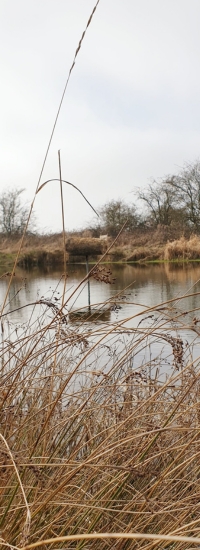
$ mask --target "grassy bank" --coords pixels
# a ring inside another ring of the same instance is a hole
[[[14,262],[15,258],[15,253],[0,252],[0,268],[6,266],[12,266]]]
[[[8,312],[13,309],[12,300],[2,313],[0,354],[1,368],[0,416],[1,426],[0,468],[1,472],[0,505],[1,547],[20,547],[48,539],[53,541],[44,544],[44,548],[80,548],[102,550],[109,548],[154,550],[157,536],[163,537],[157,544],[159,548],[192,549],[191,543],[178,537],[198,537],[200,530],[199,507],[199,451],[200,435],[199,374],[200,360],[198,354],[199,341],[198,298],[194,289],[194,309],[186,313],[182,300],[182,312],[173,301],[143,310],[141,314],[134,314],[134,304],[130,305],[130,317],[122,322],[109,322],[113,303],[99,304],[95,318],[91,324],[87,315],[67,314],[68,294],[55,299],[54,290],[51,299],[38,298],[37,302],[29,307],[29,319],[27,323],[14,323]],[[123,261],[149,261],[149,247],[140,241],[124,241],[120,240],[107,257],[118,262],[123,252]],[[27,237],[22,254],[42,254],[43,262],[47,261],[45,254],[62,254],[62,235],[51,237]],[[198,256],[198,237],[188,240],[182,239],[162,245],[169,257],[155,261],[191,261],[191,249]],[[72,257],[85,258],[85,252],[99,253],[98,243],[78,238],[71,246]],[[11,258],[19,244],[6,241],[5,245]],[[103,281],[101,270],[97,267],[93,275],[96,281]],[[144,534],[139,541],[126,539],[132,533]],[[140,245],[144,250],[143,257],[132,259]],[[123,307],[126,297],[123,291],[123,298],[116,296],[116,304]],[[118,534],[114,540],[107,535],[101,539],[102,533]],[[74,541],[79,535],[87,539]],[[164,540],[170,532],[171,541]],[[188,330],[192,336],[188,344]],[[84,280],[75,291],[80,291]]]
[[[18,265],[27,268],[31,268],[35,266],[44,267],[47,265],[54,267],[58,265],[62,266],[64,257],[63,252],[63,236],[60,234],[46,235],[29,235],[25,237],[22,250],[19,258]],[[20,239],[16,237],[8,237],[0,236],[0,265],[7,265],[11,263],[13,264],[20,244]],[[66,259],[68,260],[69,256],[66,252]]]
[[[108,539],[73,542],[74,535],[109,532],[126,534],[133,532],[177,536],[198,536],[200,530],[199,507],[199,446],[200,442],[199,373],[199,359],[192,359],[199,332],[197,322],[191,323],[192,341],[190,347],[182,335],[189,322],[184,313],[179,315],[171,302],[154,308],[145,308],[140,316],[130,308],[132,318],[121,323],[96,322],[91,325],[83,319],[72,326],[68,321],[66,296],[55,303],[53,294],[51,300],[40,299],[31,307],[28,324],[14,326],[5,310],[1,319],[1,392],[0,396],[1,438],[0,460],[1,476],[0,511],[1,540],[19,547],[50,538],[72,536],[72,542],[63,543],[65,548],[120,549],[141,547],[149,550],[155,548],[155,540],[126,541],[122,538],[114,541]],[[99,304],[99,310],[108,310],[113,304]],[[189,548],[188,543],[176,542],[176,548]],[[153,350],[160,343],[162,350],[156,355]],[[166,548],[168,543],[159,540],[159,548]],[[58,546],[52,541],[51,548],[62,547],[62,541]],[[191,319],[197,314],[195,309],[189,315]],[[119,294],[115,301],[121,303]]]
[[[158,240],[158,233],[157,231],[149,235],[145,234],[131,235],[128,237],[120,237],[115,246],[114,245],[104,259],[108,262],[153,262],[172,261],[180,262],[189,261],[200,261],[200,237],[194,235],[187,239],[184,236],[179,239],[164,242],[162,236]],[[63,265],[63,236],[60,234],[52,235],[34,235],[26,237],[21,253],[18,264],[22,267],[29,268],[36,266],[42,267]],[[70,262],[84,262],[87,255],[91,263],[96,262],[111,244],[113,239],[109,238],[103,242],[98,238],[90,238],[77,235],[66,237],[66,260]],[[0,238],[0,266],[13,264],[19,245],[19,239],[9,238]]]

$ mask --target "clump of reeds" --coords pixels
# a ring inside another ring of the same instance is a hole
[[[130,319],[111,324],[81,322],[75,326],[69,323],[65,307],[53,300],[38,300],[33,307],[27,325],[18,326],[10,323],[8,313],[2,319],[0,416],[1,426],[0,468],[1,472],[0,518],[2,542],[17,546],[51,538],[103,532],[120,533],[133,532],[196,536],[200,530],[199,507],[199,445],[200,441],[199,360],[193,362],[192,351],[181,337],[172,331],[169,319],[174,315],[173,310],[165,305],[166,316],[151,308],[143,312],[135,329],[131,328]],[[77,542],[77,548],[105,549],[110,545],[118,548],[138,548],[138,542],[103,539]],[[154,548],[155,541],[140,540],[140,548]],[[152,351],[159,341],[163,350],[157,355]],[[159,541],[159,548],[166,548],[166,541]],[[67,548],[75,548],[74,543],[68,542]],[[184,326],[180,317],[179,330]],[[183,544],[177,548],[188,548],[187,544]],[[136,318],[132,311],[132,322]],[[103,307],[111,307],[108,302]]]
[[[106,249],[106,242],[99,239],[99,238],[77,237],[71,237],[67,239],[66,245],[66,249],[68,253],[72,256],[83,256],[81,257],[90,256],[97,256],[102,254]]]
[[[153,260],[161,258],[162,254],[162,248],[158,246],[157,247],[141,246],[143,247],[138,247],[133,250],[127,257],[127,261],[134,262],[142,260]]]
[[[174,260],[193,260],[200,259],[200,239],[197,235],[192,235],[188,241],[183,235],[180,239],[167,243],[164,254],[164,258],[169,261]]]
[[[126,259],[126,251],[123,247],[117,246],[118,247],[113,247],[109,255],[110,260],[114,262],[114,261],[118,261]]]

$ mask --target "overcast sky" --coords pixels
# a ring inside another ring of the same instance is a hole
[[[200,157],[200,71],[199,67],[200,51],[200,0],[100,0],[92,22],[88,29],[72,73],[41,182],[58,177],[58,148],[61,152],[63,178],[78,186],[96,208],[109,200],[121,198],[130,203],[136,201],[132,192],[137,187],[146,188],[151,178],[158,179],[167,174],[177,173],[185,162],[192,162]],[[56,113],[77,45],[96,0],[0,0],[1,83],[0,88],[0,189],[11,187],[26,187],[25,200],[33,198]],[[34,207],[40,230],[56,231],[61,229],[59,182],[51,182],[37,196]],[[65,185],[65,209],[66,227],[70,229],[85,227],[94,217],[92,211],[75,190]]]

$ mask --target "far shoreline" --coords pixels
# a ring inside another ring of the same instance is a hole
[[[88,264],[93,265],[101,259],[101,264],[136,265],[157,265],[172,264],[177,265],[198,264],[200,261],[200,237],[192,234],[189,238],[181,237],[175,240],[170,240],[163,242],[158,241],[158,235],[130,235],[124,238],[120,237],[112,246],[112,237],[102,242],[99,238],[85,237],[79,234],[66,236],[66,242],[65,259],[67,264],[81,264],[85,265],[87,259]],[[51,235],[26,235],[24,242],[17,264],[19,267],[27,269],[48,267],[53,269],[59,267],[64,267],[63,237],[62,233]],[[0,235],[0,268],[10,268],[14,265],[21,238],[7,237]]]

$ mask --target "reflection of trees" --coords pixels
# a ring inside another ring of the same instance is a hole
[[[170,264],[165,263],[164,267],[168,280],[173,283],[175,281],[179,282],[181,284],[189,283],[190,284],[194,284],[200,277],[200,265],[191,263],[179,265],[177,264]]]
[[[7,285],[6,281],[3,279],[1,279],[0,282],[0,304],[3,303],[4,298],[6,293]]]
[[[115,288],[122,289],[131,284],[137,289],[147,286],[151,282],[161,282],[163,278],[166,279],[165,273],[161,265],[154,266],[150,265],[146,266],[142,265],[135,265],[131,265],[117,266],[112,266],[112,274],[116,279]]]
[[[20,307],[23,305],[24,301],[22,298],[22,289],[20,284],[13,279],[13,282],[10,289],[9,294],[9,300],[10,304],[9,304],[12,309],[15,308],[15,309]]]
[[[109,266],[115,279],[114,284],[107,284],[91,279],[91,298],[92,304],[97,304],[101,302],[112,300],[114,296],[121,293],[127,295],[127,301],[150,305],[155,305],[171,299],[175,299],[183,295],[194,283],[195,285],[192,291],[197,292],[200,288],[200,283],[196,284],[195,283],[200,277],[200,265],[189,264],[182,266],[176,264],[148,265],[141,265],[114,264]],[[9,307],[10,310],[16,309],[37,299],[37,290],[41,295],[49,292],[49,297],[57,289],[56,299],[59,300],[62,293],[63,284],[62,277],[62,272],[57,270],[42,276],[41,271],[34,270],[31,272],[23,272],[23,278],[17,274],[13,281],[9,295],[10,302]],[[84,264],[82,265],[70,265],[68,271],[67,287],[66,300],[86,275],[86,269]],[[81,295],[75,304],[74,308],[87,305],[87,288],[82,285],[74,296],[71,301],[72,303],[81,290]],[[180,307],[184,309],[198,307],[198,297],[191,297],[180,301]],[[0,301],[2,301],[5,294],[8,282],[6,279],[0,279]],[[26,319],[26,313],[20,313],[21,318],[24,314]],[[27,275],[27,281],[24,280],[24,275]]]

